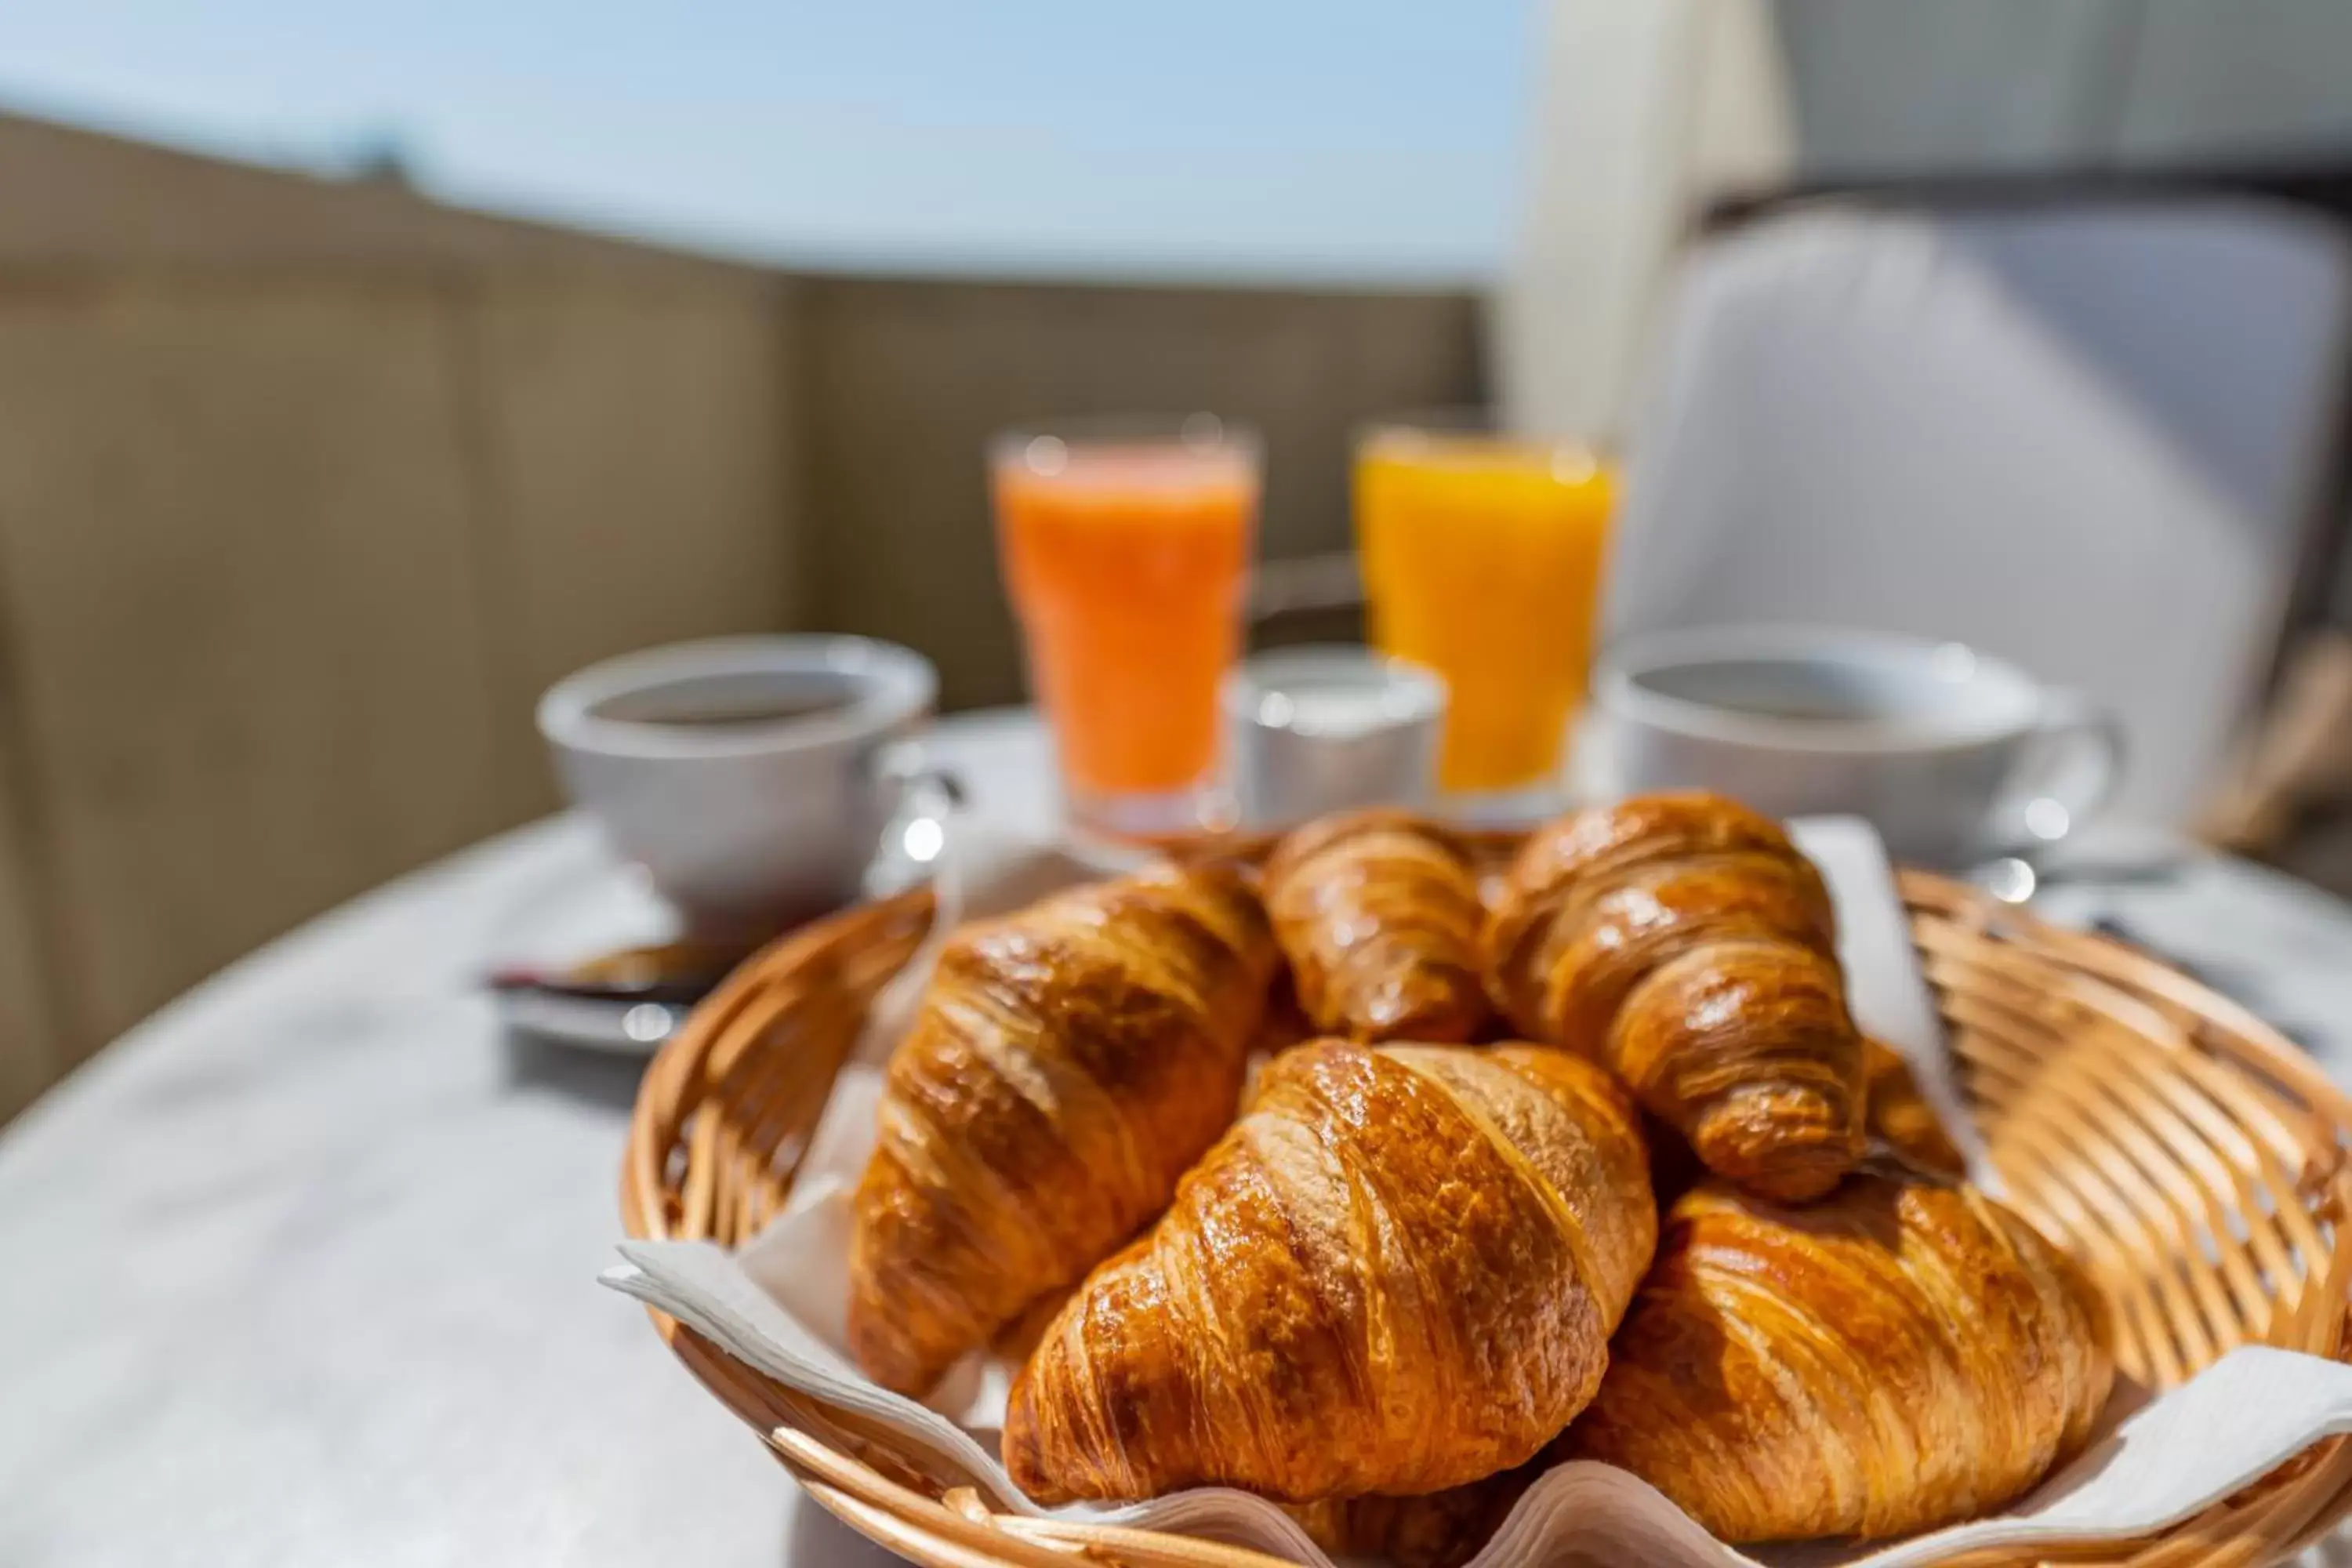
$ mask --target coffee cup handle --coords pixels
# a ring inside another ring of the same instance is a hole
[[[2063,840],[2105,808],[2120,782],[2127,752],[2126,734],[2112,711],[2085,694],[2063,689],[2048,693],[2020,772],[2021,783],[2012,785],[1996,842],[2005,847],[2045,847]]]
[[[919,740],[903,739],[877,747],[866,760],[866,773],[873,788],[884,794],[888,822],[865,879],[868,897],[888,896],[928,878],[945,847],[950,819],[966,802],[967,791],[956,772],[928,758]]]
[[[891,794],[895,806],[904,806],[912,796],[928,795],[930,802],[944,809],[961,808],[966,803],[966,789],[960,776],[952,769],[930,761],[919,739],[901,739],[880,746],[869,754],[866,764],[869,776],[875,785]]]

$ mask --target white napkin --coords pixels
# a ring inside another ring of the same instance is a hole
[[[904,1028],[937,949],[930,944],[881,1001],[815,1131],[789,1207],[751,1246],[731,1253],[712,1244],[625,1242],[603,1282],[681,1320],[751,1365],[822,1403],[872,1418],[1011,1511],[1213,1537],[1317,1568],[1334,1566],[1293,1521],[1266,1500],[1227,1489],[1206,1489],[1118,1507],[1082,1504],[1045,1510],[1021,1495],[997,1459],[996,1440],[1012,1369],[980,1354],[968,1359],[922,1404],[883,1389],[860,1373],[845,1349],[850,1191],[873,1145],[880,1058]],[[1675,1568],[1737,1568],[1766,1562],[1857,1568],[1908,1568],[1972,1550],[2138,1536],[2196,1514],[2324,1436],[2352,1432],[2352,1367],[2290,1352],[2252,1346],[2233,1352],[2190,1383],[2126,1415],[2127,1395],[2110,1406],[2111,1433],[2010,1513],[1872,1551],[1838,1545],[1793,1547],[1759,1561],[1717,1542],[1661,1494],[1627,1472],[1587,1461],[1557,1467],[1530,1488],[1470,1568],[1633,1561]],[[1936,1014],[1920,974],[1882,845],[1859,819],[1822,818],[1792,824],[1797,841],[1822,868],[1837,907],[1851,1000],[1858,1024],[1904,1054],[1982,1179],[1989,1175],[1958,1101]],[[1006,909],[1109,868],[1069,851],[963,830],[940,871],[942,914],[956,918]]]
[[[2000,1181],[1985,1157],[1984,1147],[1958,1091],[1937,1012],[1927,987],[1884,844],[1869,822],[1859,816],[1801,817],[1788,824],[1792,838],[1822,873],[1838,916],[1840,959],[1846,981],[1850,1008],[1859,1026],[1904,1056],[1925,1099],[1967,1159],[1970,1181],[1998,1196]]]

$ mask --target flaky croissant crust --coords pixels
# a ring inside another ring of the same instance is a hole
[[[1144,1238],[1094,1272],[1046,1332],[1013,1389],[1003,1448],[1014,1480],[1037,1500],[1140,1498],[1203,1484],[1231,1484],[1294,1503],[1371,1492],[1420,1493],[1472,1481],[1528,1460],[1591,1396],[1607,1360],[1606,1342],[1654,1247],[1656,1218],[1634,1107],[1607,1073],[1567,1053],[1517,1044],[1486,1050],[1321,1041],[1286,1052],[1262,1073],[1249,1111],[1182,1182],[1170,1211]]]
[[[1481,972],[1480,938],[1484,916],[1470,853],[1454,835],[1407,812],[1381,809],[1341,814],[1318,820],[1287,835],[1271,852],[1265,869],[1263,892],[1279,942],[1289,961],[1302,1008],[1321,1031],[1361,1041],[1397,1039],[1445,1043],[1473,1039],[1490,1016]]]
[[[1538,1461],[1460,1487],[1410,1496],[1370,1494],[1291,1506],[1286,1510],[1318,1546],[1336,1558],[1384,1562],[1397,1568],[1457,1568],[1482,1550],[1545,1467]]]
[[[1775,824],[1720,796],[1695,793],[1644,797],[1579,813],[1532,834],[1511,866],[1484,935],[1491,990],[1518,1027],[1608,1063],[1652,1112],[1681,1132],[1708,1169],[1769,1194],[1800,1201],[1823,1194],[1862,1156],[1864,1094],[1861,1040],[1847,1012],[1830,900],[1818,873]]]
[[[1864,1042],[1867,1088],[1866,1130],[1870,1137],[1895,1157],[1925,1173],[1958,1180],[1967,1174],[1967,1158],[1927,1098],[1907,1061],[1890,1047],[1865,1035]]]
[[[1231,1121],[1276,956],[1269,929],[1244,874],[1229,867],[1155,869],[1059,894],[1016,914],[965,928],[945,948],[913,1027],[891,1058],[878,1117],[879,1141],[854,1197],[849,1337],[854,1355],[878,1383],[918,1394],[1040,1295],[1076,1279],[1164,1206],[1184,1170]]]
[[[1776,1205],[1717,1182],[1693,1191],[1675,1205],[1654,1268],[1617,1338],[1602,1391],[1560,1442],[1559,1455],[1616,1463],[1650,1481],[1718,1537],[1731,1542],[1897,1534],[1980,1516],[2009,1503],[2084,1444],[2110,1392],[2113,1372],[2104,1306],[2073,1264],[2015,1215],[1969,1187],[1871,1173],[1853,1175],[1826,1202],[1801,1209]]]

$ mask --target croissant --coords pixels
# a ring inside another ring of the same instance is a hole
[[[1255,894],[1232,867],[1189,869],[1160,868],[1059,894],[1013,915],[968,927],[946,945],[911,1030],[890,1058],[878,1117],[879,1141],[855,1194],[848,1332],[854,1356],[879,1384],[918,1394],[1043,1293],[1077,1279],[1165,1205],[1181,1174],[1232,1121],[1245,1058],[1278,956]]]
[[[1926,1173],[1960,1180],[1968,1174],[1966,1158],[1928,1101],[1905,1058],[1866,1034],[1863,1038],[1865,1066],[1865,1132],[1873,1152],[1885,1152]],[[1707,1174],[1680,1134],[1645,1113],[1644,1131],[1652,1152],[1651,1181],[1662,1205],[1669,1205]]]
[[[1900,1054],[1874,1038],[1864,1037],[1866,1087],[1866,1130],[1869,1135],[1903,1160],[1925,1172],[1957,1178],[1967,1175],[1967,1159],[1925,1096],[1909,1065]]]
[[[1295,985],[1287,967],[1279,967],[1251,1046],[1251,1055],[1270,1057],[1318,1037],[1318,1030],[1304,1013],[1297,998]]]
[[[1606,1345],[1655,1243],[1656,1217],[1634,1106],[1603,1069],[1567,1053],[1519,1044],[1488,1049],[1320,1041],[1290,1050],[1265,1068],[1247,1112],[1181,1184],[1171,1209],[1149,1234],[1096,1270],[1049,1328],[1011,1391],[1003,1449],[1014,1481],[1039,1501],[1146,1497],[1195,1485],[1227,1484],[1291,1503],[1366,1493],[1426,1493],[1481,1479],[1528,1460],[1587,1402],[1607,1362]]]
[[[1414,1496],[1367,1495],[1292,1506],[1286,1510],[1316,1543],[1335,1558],[1384,1562],[1397,1568],[1458,1568],[1485,1546],[1545,1467],[1532,1462],[1467,1485]]]
[[[1645,797],[1572,815],[1532,834],[1509,869],[1484,936],[1490,986],[1507,1016],[1528,1034],[1596,1056],[1625,1079],[1644,1106],[1682,1133],[1707,1169],[1764,1194],[1799,1202],[1826,1193],[1864,1152],[1863,1043],[1847,1012],[1830,900],[1818,873],[1775,824],[1723,797],[1696,793]]]
[[[1783,1209],[1716,1182],[1687,1194],[1672,1210],[1656,1264],[1617,1339],[1601,1392],[1559,1445],[1562,1455],[1622,1465],[1658,1488],[1719,1538],[1734,1542],[1903,1533],[1978,1516],[2011,1501],[2084,1443],[2114,1377],[2104,1308],[2076,1268],[2017,1216],[1969,1187],[1863,1173],[1816,1207]]]
[[[1408,813],[1370,809],[1327,817],[1294,831],[1277,845],[1265,866],[1264,890],[1267,910],[1295,978],[1301,1006],[1319,1030],[1364,1042],[1394,1039],[1450,1043],[1469,1040],[1491,1015],[1482,982],[1479,941],[1484,914],[1469,855],[1454,836]]]

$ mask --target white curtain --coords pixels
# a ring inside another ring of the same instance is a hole
[[[1541,74],[1523,224],[1494,315],[1492,355],[1506,416],[1525,430],[1609,445],[1618,442],[1674,257],[1706,203],[1721,193],[1783,183],[1794,168],[1796,139],[1769,0],[1541,0]]]

